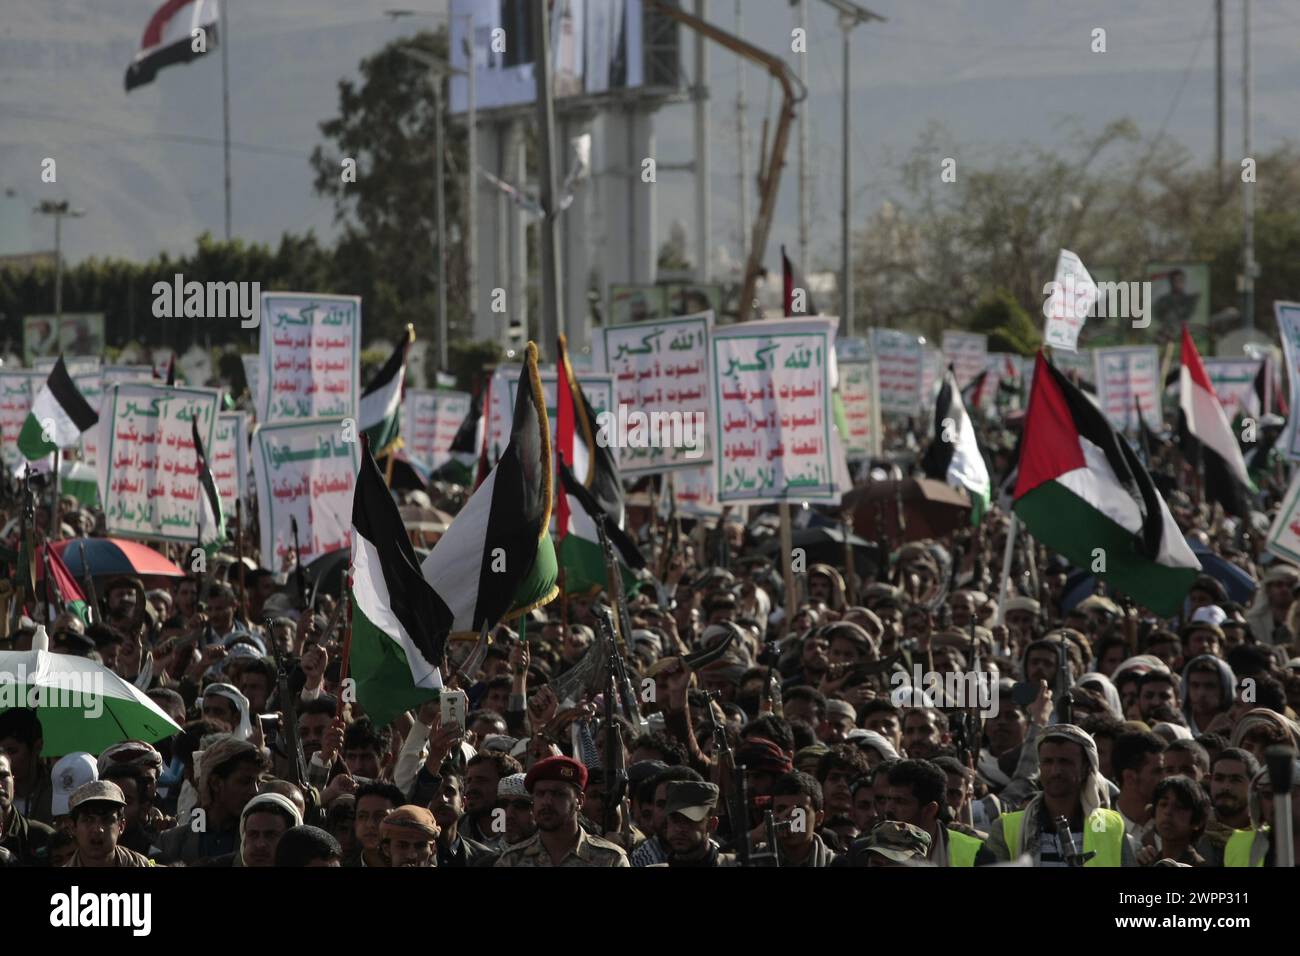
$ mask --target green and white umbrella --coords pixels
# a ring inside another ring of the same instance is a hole
[[[131,683],[100,664],[78,656],[50,653],[44,627],[38,627],[30,651],[0,651],[0,713],[19,707],[36,709],[43,731],[43,757],[57,757],[78,751],[98,754],[111,745],[131,739],[155,743],[182,731],[153,701]]]

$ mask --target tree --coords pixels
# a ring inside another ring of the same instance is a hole
[[[336,219],[343,227],[335,255],[339,283],[363,297],[368,333],[395,339],[409,322],[421,337],[435,341],[437,256],[447,259],[449,339],[469,333],[463,321],[468,312],[464,249],[459,241],[449,241],[447,250],[437,250],[434,169],[435,122],[433,81],[429,69],[400,52],[400,46],[417,46],[442,58],[447,54],[446,29],[392,42],[360,63],[361,85],[347,79],[339,81],[339,114],[319,126],[328,144],[316,147],[311,158],[317,193],[334,199]],[[444,122],[447,223],[454,224],[463,217],[462,193],[467,139],[463,126]],[[355,163],[355,181],[350,181],[347,159]]]

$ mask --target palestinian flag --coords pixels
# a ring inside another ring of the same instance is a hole
[[[51,597],[61,610],[73,613],[86,625],[91,625],[88,615],[88,604],[82,591],[56,549],[41,546],[41,561],[44,573],[48,576]],[[40,591],[42,598],[46,592]]]
[[[151,17],[144,31],[140,48],[126,71],[125,82],[126,91],[151,83],[159,70],[171,65],[190,62],[216,48],[218,40],[219,0],[166,0]],[[201,29],[205,35],[204,49],[196,50],[195,30]]]
[[[402,712],[435,697],[442,684],[441,665],[446,637],[452,625],[452,613],[422,573],[397,506],[366,442],[354,491],[351,582],[352,636],[349,651],[349,672],[356,681],[357,700],[378,725],[386,724]]]
[[[477,382],[473,389],[471,406],[467,415],[460,425],[449,448],[451,458],[435,472],[459,484],[466,485],[475,484],[477,466],[483,445],[486,420],[484,414],[485,386]]]
[[[1117,435],[1102,412],[1062,374],[1038,353],[1026,418],[1013,508],[1034,537],[1081,568],[1095,568],[1103,558],[1105,570],[1098,572],[1115,588],[1164,617],[1177,613],[1200,567],[1143,465],[1127,442]]]
[[[549,530],[553,489],[550,435],[543,392],[537,368],[537,348],[529,342],[516,398],[510,439],[499,461],[479,486],[421,566],[422,574],[448,609],[451,632],[478,635],[485,623],[490,627],[548,602],[556,595],[557,561]]]
[[[820,313],[813,301],[810,289],[804,276],[788,257],[784,246],[781,247],[783,266],[783,293],[784,315],[788,317],[798,315],[816,315]],[[802,303],[795,303],[796,290],[802,294]],[[796,310],[796,305],[801,306]]]
[[[622,531],[624,507],[623,489],[611,448],[596,440],[596,416],[589,402],[579,386],[568,357],[566,337],[560,335],[557,368],[557,459],[567,467],[589,497],[595,508],[586,508],[566,489],[557,496],[556,513],[560,564],[565,573],[564,586],[566,593],[594,593],[607,585],[607,575],[594,516],[603,514],[606,530],[623,565],[633,568],[644,568],[645,561],[634,543]]]
[[[97,424],[100,419],[73,382],[60,355],[50,373],[46,382],[35,399],[18,437],[18,447],[27,459],[33,461],[46,457],[57,450],[75,444],[83,433]]]
[[[1260,362],[1260,366],[1252,385],[1252,390],[1247,395],[1243,403],[1243,411],[1248,415],[1257,419],[1265,415],[1277,414],[1284,418],[1289,414],[1286,397],[1275,373],[1271,356],[1265,352]]]
[[[403,447],[400,436],[401,410],[409,346],[414,340],[414,327],[408,324],[405,335],[383,366],[361,393],[359,423],[377,457],[382,457]]]
[[[1243,518],[1249,515],[1249,500],[1255,489],[1249,477],[1240,447],[1210,381],[1188,328],[1184,324],[1180,376],[1180,411],[1182,416],[1184,449],[1189,455],[1199,454],[1203,466],[1206,499],[1220,503],[1228,513]]]
[[[985,369],[973,378],[961,391],[962,402],[964,406],[973,410],[983,410],[987,400],[988,388],[989,370]]]
[[[198,510],[199,545],[211,556],[226,538],[223,512],[220,498],[198,429],[197,416],[192,421],[192,440],[196,456],[197,476],[199,485]]]
[[[926,477],[968,490],[972,501],[972,524],[977,524],[988,509],[991,493],[991,482],[986,464],[979,450],[973,426],[964,406],[953,367],[949,366],[937,399],[934,419],[935,435],[922,461]]]

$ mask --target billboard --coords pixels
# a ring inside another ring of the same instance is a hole
[[[104,348],[104,315],[100,313],[88,313],[80,314],[64,313],[60,316],[50,315],[29,315],[24,318],[23,331],[23,350],[25,363],[31,367],[38,358],[56,358],[60,353],[68,357],[102,355]]]
[[[556,97],[560,98],[638,88],[644,84],[643,0],[556,0],[551,5],[550,33]],[[453,70],[466,71],[468,60],[465,41],[473,23],[476,110],[486,111],[536,102],[535,74],[536,46],[530,20],[531,0],[450,0],[450,57]],[[468,77],[454,74],[451,79],[451,112],[460,115],[468,111]]]

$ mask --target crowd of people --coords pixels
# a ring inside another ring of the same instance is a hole
[[[1238,520],[1182,491],[1169,491],[1170,510],[1189,540],[1250,583],[1251,597],[1234,601],[1220,576],[1201,574],[1176,619],[1161,619],[1016,533],[1008,578],[999,576],[1012,525],[1005,504],[940,540],[881,541],[874,552],[812,564],[795,574],[793,601],[770,547],[778,525],[770,508],[706,519],[666,515],[646,492],[628,494],[627,524],[655,568],[628,592],[620,648],[637,701],[607,709],[604,696],[563,678],[601,653],[604,594],[573,594],[496,628],[481,666],[457,680],[470,701],[465,724],[444,723],[438,699],[377,726],[345,689],[337,589],[301,594],[295,579],[226,550],[204,576],[175,579],[169,587],[127,576],[104,582],[90,616],[28,608],[0,649],[25,650],[43,625],[53,652],[92,658],[134,684],[183,730],[166,740],[126,740],[98,753],[45,754],[40,712],[17,707],[0,712],[0,866],[235,866],[543,866],[1273,866],[1277,859],[1267,749],[1300,746],[1299,568],[1274,558],[1257,543],[1283,488],[1277,471],[1261,478],[1255,522]],[[400,498],[455,513],[469,489],[438,484]],[[95,534],[99,516],[64,501],[67,534]],[[1153,450],[1148,457],[1189,489],[1174,450]],[[984,432],[994,472],[1015,467],[999,438]],[[838,511],[799,508],[799,525],[837,525]],[[458,671],[474,643],[453,642],[449,656]]]

